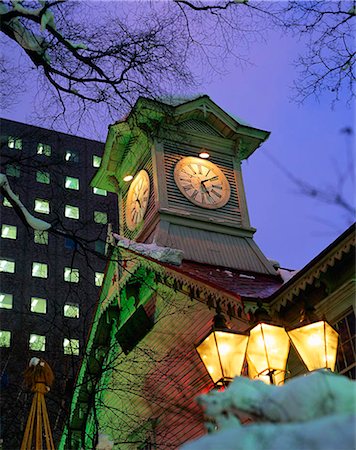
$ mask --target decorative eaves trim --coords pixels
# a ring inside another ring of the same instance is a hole
[[[331,248],[327,254],[321,257],[320,261],[316,261],[321,255],[318,256],[308,264],[305,268],[300,271],[274,294],[270,303],[271,309],[273,311],[279,312],[282,307],[293,301],[293,297],[299,295],[300,292],[305,290],[308,285],[312,285],[324,273],[326,273],[329,268],[334,266],[339,261],[343,258],[343,255],[348,254],[355,245],[355,233],[352,233],[333,248]]]
[[[152,271],[156,274],[158,283],[167,287],[183,293],[189,297],[193,298],[206,304],[210,307],[216,308],[218,303],[224,312],[230,316],[244,320],[241,316],[244,310],[243,302],[240,296],[232,294],[207,282],[197,279],[193,276],[180,272],[178,268],[173,268],[164,263],[155,261],[150,257],[139,255],[131,250],[127,249],[120,249],[121,256],[124,261],[128,260],[125,270],[119,281],[120,289],[123,289],[139,269],[143,267]],[[103,313],[115,296],[115,289],[109,289],[107,298],[102,302],[101,307]],[[133,261],[133,255],[135,255],[135,259]]]

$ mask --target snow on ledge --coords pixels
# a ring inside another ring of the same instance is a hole
[[[146,256],[159,261],[175,265],[181,265],[184,255],[182,250],[159,246],[154,242],[150,244],[140,243],[130,240],[119,235],[115,233],[111,233],[117,242],[117,247],[125,248],[133,251],[141,255]]]

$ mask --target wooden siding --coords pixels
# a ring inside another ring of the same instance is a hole
[[[202,435],[204,431],[202,410],[196,402],[196,397],[212,387],[212,383],[195,349],[195,345],[207,334],[211,327],[213,312],[205,305],[192,301],[182,294],[171,295],[165,291],[158,295],[156,308],[148,307],[156,322],[153,329],[128,356],[119,355],[104,401],[108,408],[102,409],[103,413],[101,427],[117,442],[135,441],[135,443],[120,445],[120,449],[138,449],[138,441],[144,442],[147,431],[146,424],[153,419],[158,419],[155,432],[158,449],[178,448],[182,443]],[[241,328],[241,323],[236,321],[235,326]],[[131,433],[131,440],[125,433]],[[136,431],[132,437],[132,429]]]
[[[209,221],[213,218],[238,226],[241,225],[241,212],[240,212],[238,187],[235,180],[232,156],[219,154],[220,155],[212,155],[209,161],[213,162],[222,170],[229,182],[231,189],[231,193],[230,198],[226,205],[221,208],[214,210],[208,210],[192,204],[187,200],[179,190],[174,180],[174,169],[177,162],[182,158],[188,156],[198,156],[199,148],[177,143],[165,141],[164,145],[165,165],[165,173],[167,184],[168,202],[168,206],[177,210],[181,209],[188,213],[199,214],[200,218]]]

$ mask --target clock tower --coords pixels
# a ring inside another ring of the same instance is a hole
[[[275,274],[275,270],[253,240],[254,229],[250,225],[241,170],[241,162],[249,157],[269,136],[269,132],[257,129],[227,114],[207,96],[168,104],[143,98],[139,99],[126,119],[110,126],[102,163],[92,182],[93,186],[118,193],[120,233],[124,237],[140,242],[152,243],[183,250],[185,260],[244,271],[269,274]]]

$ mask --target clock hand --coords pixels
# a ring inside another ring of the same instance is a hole
[[[215,177],[212,177],[208,179],[202,180],[201,182],[202,184],[208,181],[214,180],[218,179],[218,176],[213,176]]]

